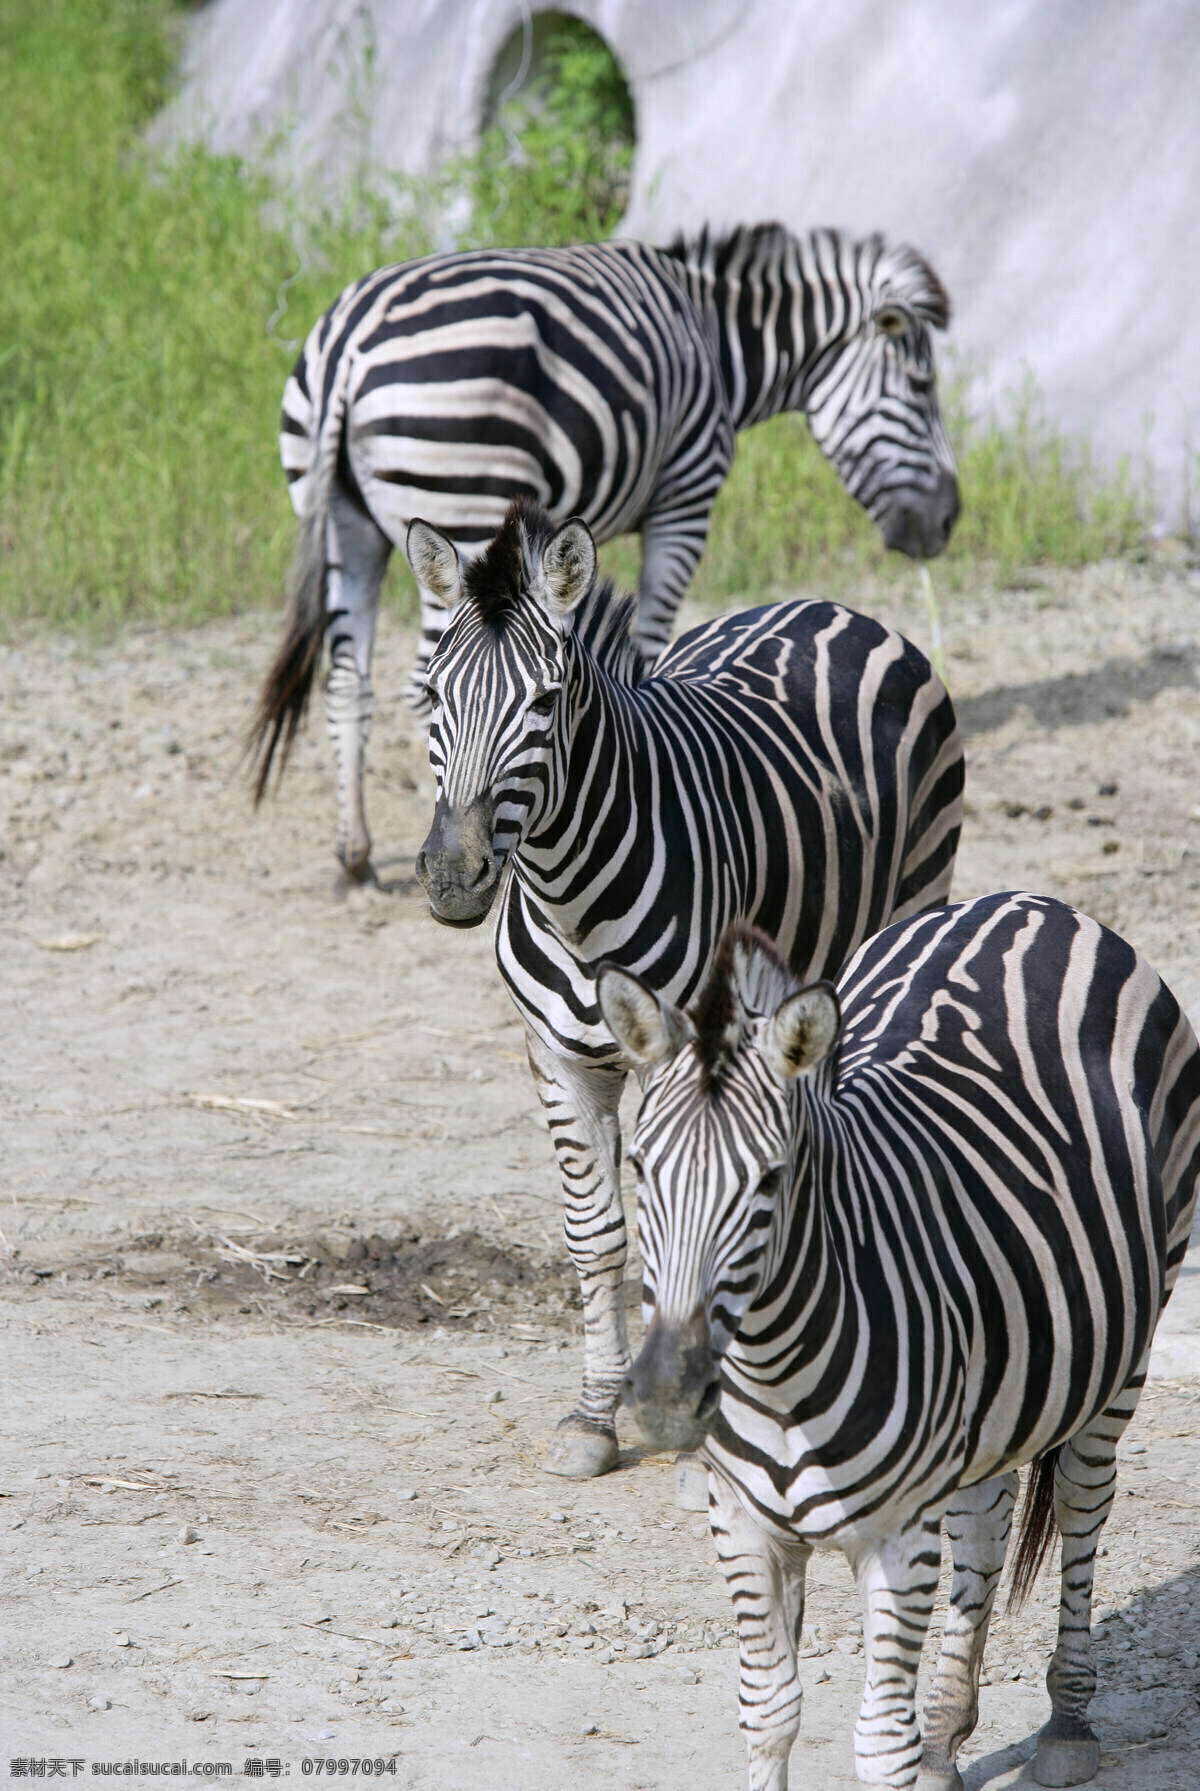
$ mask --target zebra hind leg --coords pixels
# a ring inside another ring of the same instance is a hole
[[[564,1190],[566,1243],[580,1281],[584,1326],[584,1367],[582,1397],[573,1411],[560,1422],[542,1466],[545,1471],[572,1478],[592,1478],[615,1467],[619,1454],[614,1417],[621,1389],[631,1364],[626,1328],[623,1281],[628,1242],[620,1190],[618,1108],[625,1072],[567,1064],[527,1032],[528,1057],[554,1143]]]
[[[943,1525],[950,1544],[954,1569],[949,1606],[936,1673],[923,1716],[919,1791],[964,1791],[956,1763],[957,1751],[976,1727],[979,1679],[995,1593],[1003,1570],[1019,1476],[1014,1472],[959,1490],[946,1513]]]
[[[330,661],[325,696],[327,725],[336,760],[338,821],[336,850],[345,882],[362,883],[375,880],[370,861],[371,841],[365,818],[363,785],[366,748],[376,703],[370,675],[380,587],[392,547],[362,506],[343,490],[334,489],[326,531],[327,579],[326,644]]]
[[[1045,1681],[1052,1703],[1052,1717],[1039,1734],[1033,1772],[1036,1783],[1048,1787],[1067,1787],[1087,1782],[1099,1771],[1100,1743],[1086,1720],[1096,1682],[1090,1636],[1095,1553],[1115,1495],[1117,1444],[1134,1412],[1145,1380],[1145,1360],[1117,1398],[1059,1450],[1054,1472],[1054,1511],[1062,1541],[1058,1643]]]
[[[915,1690],[920,1657],[937,1590],[941,1555],[941,1517],[922,1516],[905,1529],[853,1552],[851,1559],[862,1598],[867,1677],[862,1703],[855,1727],[855,1761],[860,1781],[906,1789],[916,1784],[921,1757],[921,1738],[915,1708]]]
[[[405,703],[415,718],[427,721],[432,707],[427,688],[426,675],[429,662],[450,620],[450,611],[423,586],[419,585],[421,636],[416,658],[405,685]]]
[[[797,1672],[797,1650],[803,1623],[806,1567],[812,1549],[798,1542],[786,1547],[753,1520],[720,1475],[710,1475],[710,1522],[720,1561],[732,1598],[738,1631],[740,1724],[747,1741],[750,1791],[787,1791],[789,1755],[801,1726],[802,1689]]]

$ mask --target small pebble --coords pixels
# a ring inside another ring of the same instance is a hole
[[[99,1711],[104,1711],[112,1708],[111,1700],[106,1697],[98,1696],[94,1696],[89,1701],[89,1708]]]
[[[58,1478],[55,1483],[57,1488],[64,1489],[68,1489],[70,1485],[70,1480],[63,1478]]]
[[[40,1576],[44,1571],[41,1565],[29,1565],[26,1569],[27,1576],[31,1577]]]
[[[126,1648],[132,1645],[131,1638],[127,1632],[121,1631],[114,1631],[114,1645],[121,1648]]]
[[[582,1735],[586,1737],[597,1735],[599,1732],[599,1725],[593,1722],[584,1726],[581,1731]]]
[[[64,1654],[51,1659],[48,1663],[49,1666],[56,1669],[66,1669],[72,1667],[74,1663],[73,1658],[69,1655]]]
[[[34,1471],[33,1478],[36,1481],[47,1480],[52,1477],[49,1470],[42,1469]]]
[[[826,1668],[821,1668],[816,1675],[813,1682],[815,1684],[822,1684],[830,1682],[832,1677]]]
[[[414,1501],[417,1496],[416,1490],[412,1488],[403,1488],[396,1491],[395,1496],[398,1502],[406,1503]]]
[[[178,1531],[178,1541],[184,1545],[189,1545],[200,1541],[199,1533],[190,1525],[185,1525]]]
[[[548,1514],[548,1521],[557,1524],[562,1524],[568,1522],[568,1513],[564,1511],[555,1511]]]

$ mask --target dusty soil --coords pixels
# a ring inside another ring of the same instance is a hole
[[[102,650],[31,635],[0,650],[0,1127],[0,1313],[4,1366],[0,1563],[4,1598],[3,1749],[11,1758],[214,1762],[378,1760],[405,1786],[734,1788],[744,1782],[730,1609],[702,1518],[675,1508],[673,1466],[629,1446],[619,1472],[584,1486],[549,1479],[537,1461],[577,1385],[577,1302],[560,1240],[556,1176],[513,1018],[483,935],[447,935],[429,921],[409,873],[430,807],[430,778],[399,701],[413,637],[384,617],[368,804],[385,888],[333,899],[333,787],[321,730],[303,737],[280,797],[254,817],[237,766],[236,741],[275,629],[260,617],[175,634],[130,632]],[[1033,886],[1074,900],[1142,945],[1189,1006],[1200,1000],[1200,812],[1193,769],[1200,740],[1200,577],[1182,567],[1108,567],[944,599],[950,678],[969,745],[969,810],[957,891]],[[1200,1786],[1200,1249],[1194,1249],[1125,1457],[1099,1580],[1101,1786],[1163,1791]],[[792,1780],[815,1788],[853,1785],[850,1730],[862,1676],[853,1585],[833,1556],[812,1571],[804,1723]],[[1022,1617],[995,1623],[980,1727],[965,1753],[969,1791],[1026,1782],[1056,1607],[1049,1577]],[[860,602],[924,641],[927,618],[915,589],[866,589]]]

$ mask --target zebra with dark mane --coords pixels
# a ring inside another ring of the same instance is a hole
[[[437,779],[436,813],[416,866],[435,918],[450,926],[479,925],[503,887],[495,944],[499,968],[525,1023],[528,1054],[558,1156],[565,1194],[567,1243],[582,1285],[585,1343],[583,1397],[559,1428],[547,1467],[572,1476],[601,1473],[617,1461],[614,1409],[629,1362],[623,1293],[626,1233],[620,1194],[618,1104],[631,1058],[616,1045],[597,1008],[593,964],[606,957],[637,971],[670,1001],[686,1002],[702,983],[724,926],[740,918],[766,928],[799,975],[825,975],[892,916],[916,913],[947,898],[961,822],[963,755],[948,694],[921,653],[889,628],[828,601],[795,601],[722,618],[683,636],[650,674],[630,631],[633,604],[597,580],[595,543],[581,521],[557,530],[536,506],[515,504],[486,553],[464,566],[450,538],[417,520],[407,545],[416,574],[453,616],[429,664],[431,762]]]
[[[836,982],[805,986],[766,940],[743,927],[727,932],[698,1002],[685,1014],[652,982],[616,965],[599,969],[599,1007],[647,1086],[630,1154],[637,1172],[647,1334],[624,1391],[651,1443],[707,1452],[712,1529],[738,1614],[741,1704],[753,1791],[784,1791],[802,1700],[796,1665],[807,1561],[815,1547],[842,1550],[862,1593],[866,1686],[855,1735],[859,1776],[867,1782],[963,1791],[955,1754],[977,1722],[979,1673],[1021,1465],[1033,1462],[1013,1585],[1018,1602],[1034,1578],[1056,1521],[1063,1540],[1059,1634],[1047,1677],[1053,1715],[1039,1737],[1034,1776],[1044,1786],[1080,1784],[1096,1774],[1100,1749],[1086,1719],[1094,1687],[1089,1617],[1096,1547],[1114,1496],[1116,1446],[1138,1403],[1154,1331],[1187,1249],[1200,1173],[1200,1047],[1171,992],[1132,947],[1098,923],[1050,898],[1001,893],[893,925],[863,945]],[[920,1734],[914,1704],[917,1668],[938,1582],[943,1522],[955,1568],[942,1651]]]
[[[516,497],[535,499],[558,521],[581,515],[599,542],[636,530],[642,537],[637,636],[650,658],[661,652],[704,545],[713,501],[732,463],[736,431],[783,411],[801,411],[846,488],[870,513],[888,545],[916,557],[940,554],[959,510],[955,465],[937,405],[930,329],[947,326],[950,302],[928,263],[912,249],[823,230],[798,238],[775,224],[653,248],[636,242],[446,254],[373,273],[347,288],[311,332],[284,393],[281,453],[300,527],[284,640],[263,686],[251,734],[261,800],[276,755],[283,763],[308,700],[324,639],[328,653],[327,720],[339,777],[337,853],[349,877],[372,874],[361,778],[374,701],[370,673],[379,591],[390,552],[418,514],[444,530],[467,555],[482,549]],[[425,713],[424,669],[448,619],[435,591],[421,585],[423,637],[409,697]]]

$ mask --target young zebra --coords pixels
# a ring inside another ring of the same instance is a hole
[[[801,410],[844,484],[878,524],[888,545],[914,556],[939,554],[959,512],[955,465],[938,409],[930,331],[949,322],[949,302],[936,276],[916,251],[822,231],[799,238],[770,224],[657,250],[635,242],[450,254],[382,270],[349,287],[313,329],[285,390],[280,450],[301,527],[284,640],[264,684],[252,730],[260,800],[278,747],[284,760],[308,698],[324,635],[330,658],[326,713],[339,777],[337,854],[351,877],[371,875],[362,786],[365,747],[374,705],[370,674],[378,595],[389,554],[416,514],[428,518],[470,553],[490,540],[514,497],[535,498],[558,520],[579,514],[599,541],[641,530],[638,638],[651,657],[664,649],[678,605],[703,549],[712,502],[733,461],[735,431],[785,410]],[[422,586],[424,637],[410,693],[425,712],[424,667],[447,619],[435,592]]]
[[[1047,1677],[1054,1714],[1039,1738],[1035,1776],[1043,1786],[1075,1785],[1095,1775],[1100,1751],[1086,1719],[1095,1683],[1089,1636],[1094,1554],[1114,1493],[1116,1445],[1136,1406],[1156,1325],[1187,1247],[1200,1171],[1200,1048],[1169,989],[1129,944],[1087,917],[1050,898],[1008,894],[985,897],[892,926],[864,945],[833,986],[803,986],[766,940],[743,927],[726,933],[706,987],[688,1015],[627,969],[601,967],[598,988],[603,1018],[649,1084],[633,1141],[648,1332],[624,1392],[653,1444],[693,1448],[706,1436],[713,1534],[737,1609],[742,1709],[753,1791],[783,1791],[802,1700],[796,1669],[807,1560],[815,1547],[843,1550],[862,1594],[867,1686],[855,1731],[858,1776],[867,1782],[962,1791],[954,1757],[976,1722],[979,1671],[1021,1464],[1034,1462],[1015,1579],[1018,1598],[1032,1583],[1056,1518],[1063,1540],[1059,1638]],[[913,1704],[918,1661],[937,1586],[943,1521],[955,1567],[943,1648],[920,1735]]]
[[[584,1389],[545,1466],[579,1477],[605,1472],[617,1459],[614,1411],[629,1361],[622,1290],[627,1237],[620,1196],[618,1104],[630,1059],[618,1050],[597,1009],[593,964],[605,956],[636,970],[672,1001],[685,1002],[701,984],[724,926],[741,917],[766,928],[801,975],[825,974],[886,921],[946,900],[960,828],[963,756],[948,695],[922,655],[888,628],[829,602],[785,603],[714,621],[677,641],[650,678],[629,632],[632,604],[596,581],[595,544],[580,521],[555,529],[536,506],[515,505],[488,551],[464,568],[450,540],[417,520],[407,544],[417,574],[454,615],[428,668],[433,705],[429,749],[439,791],[433,822],[416,864],[435,918],[452,927],[480,924],[510,871],[495,936],[499,967],[525,1023],[529,1059],[555,1144],[565,1192],[567,1243],[582,1284],[585,1338]]]

